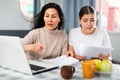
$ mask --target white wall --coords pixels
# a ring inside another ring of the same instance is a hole
[[[29,30],[30,28],[30,22],[26,21],[23,16],[19,8],[19,4],[18,1],[20,0],[0,0],[0,30]]]

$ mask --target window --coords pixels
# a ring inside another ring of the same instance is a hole
[[[98,24],[97,22],[98,26],[99,27],[103,28],[109,31],[120,32],[120,19],[119,21],[120,17],[120,0],[96,0],[96,10],[98,15],[97,19],[98,17]]]
[[[20,10],[21,8],[22,13],[27,20],[31,20],[33,18],[34,12],[34,0],[19,0]]]

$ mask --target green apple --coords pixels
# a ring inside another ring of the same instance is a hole
[[[102,60],[96,59],[92,59],[91,62],[92,60],[95,64],[97,66],[101,61]],[[97,71],[97,67],[96,67],[96,71]]]
[[[92,59],[91,61],[95,62],[96,65],[102,61],[98,59]]]
[[[97,71],[102,72],[111,72],[112,68],[112,63],[110,61],[106,60],[102,60],[101,62],[97,64],[96,69],[97,67]]]

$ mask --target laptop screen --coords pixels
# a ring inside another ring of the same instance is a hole
[[[42,63],[38,61],[32,61],[31,65],[29,65],[30,61],[28,60],[27,59],[26,53],[25,53],[21,43],[21,39],[19,37],[13,36],[0,36],[0,66],[11,69],[17,71],[28,74],[30,74],[30,75],[43,72],[57,68],[59,67],[57,66],[48,64]],[[34,70],[31,70],[32,69]]]
[[[28,61],[23,49],[20,38],[19,37],[11,36],[0,36],[0,66],[10,69],[24,73],[31,74],[32,74],[31,71],[30,67],[28,63]]]

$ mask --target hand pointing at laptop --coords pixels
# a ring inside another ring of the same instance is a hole
[[[24,45],[23,47],[24,47],[25,52],[37,53],[37,54],[41,52],[44,48],[43,45],[37,42],[37,43],[32,44],[28,45]]]

